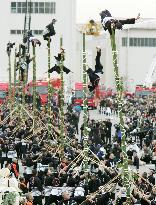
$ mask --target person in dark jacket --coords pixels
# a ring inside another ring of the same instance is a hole
[[[112,26],[113,24],[113,29],[115,33],[115,29],[121,30],[123,25],[128,24],[135,24],[135,21],[139,19],[140,17],[140,12],[136,18],[132,18],[123,20],[118,20],[113,17],[112,17],[111,13],[107,10],[105,10],[100,13],[101,18],[101,22],[103,27],[105,31],[108,30],[111,36],[112,34]]]
[[[137,152],[135,150],[133,153],[133,165],[137,168],[135,169],[139,169],[139,159],[137,155]]]
[[[52,22],[46,26],[46,28],[43,33],[43,37],[45,41],[46,39],[48,41],[50,37],[55,35],[56,33],[54,28],[54,24],[55,24],[57,20],[56,19],[52,19]]]
[[[148,181],[152,184],[155,185],[155,177],[153,175],[155,174],[155,170],[151,170],[148,177]]]
[[[43,187],[42,183],[40,179],[37,175],[37,171],[35,170],[32,171],[32,176],[30,180],[29,187],[29,191],[31,191],[34,199],[33,201],[33,205],[42,205],[42,197]]]
[[[59,74],[61,73],[61,69],[60,64],[61,61],[65,61],[65,56],[64,58],[65,54],[65,50],[62,48],[61,47],[60,54],[59,52],[57,56],[54,56],[56,60],[56,64],[51,68],[47,71],[50,73],[51,73],[55,71],[56,72]],[[66,72],[64,73],[69,74],[71,72],[68,68],[63,65],[63,72]]]
[[[94,173],[91,177],[91,179],[88,184],[88,188],[90,193],[92,193],[98,190],[98,189],[100,185],[100,181],[96,176]]]
[[[88,86],[90,92],[94,91],[95,89],[98,85],[100,80],[101,74],[103,74],[103,67],[100,61],[101,54],[101,50],[100,47],[96,47],[97,51],[96,60],[95,58],[96,64],[95,63],[95,68],[94,72],[91,68],[88,68],[87,73],[89,77],[91,85]]]

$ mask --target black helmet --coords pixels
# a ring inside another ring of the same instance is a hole
[[[104,10],[100,12],[100,15],[102,19],[106,17],[112,17],[111,13],[107,10]]]

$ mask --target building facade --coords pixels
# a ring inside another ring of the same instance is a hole
[[[76,33],[76,2],[72,0],[35,0],[31,0],[31,29],[34,35],[38,37],[42,44],[41,47],[37,47],[36,50],[37,74],[37,79],[39,79],[47,76],[46,72],[48,68],[47,46],[47,42],[43,41],[42,33],[45,28],[45,26],[49,24],[53,18],[57,18],[57,22],[55,25],[56,35],[52,37],[51,50],[51,66],[54,66],[55,62],[54,57],[59,52],[60,44],[60,37],[63,36],[63,46],[66,50],[66,55],[65,66],[73,71],[75,67],[76,59],[76,39],[75,41]],[[24,27],[24,20],[25,16],[26,6],[25,0],[12,0],[8,1],[4,0],[1,0],[0,3],[1,10],[0,15],[0,19],[1,19],[0,25],[2,29],[0,41],[0,55],[1,59],[0,64],[0,81],[8,81],[8,70],[7,72],[8,64],[8,58],[6,52],[6,46],[9,40],[11,42],[16,42],[16,48],[21,43],[23,38],[22,34]],[[72,83],[70,73],[68,77],[65,73],[65,79],[69,82],[67,84]],[[29,80],[33,79],[32,78],[32,63],[29,70]],[[12,52],[11,59],[13,68],[14,52]],[[58,77],[57,73],[53,73],[51,77]],[[32,53],[32,48],[29,52]]]

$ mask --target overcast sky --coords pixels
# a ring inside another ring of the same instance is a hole
[[[99,16],[99,12],[105,9],[109,9],[112,14],[112,16],[117,17],[135,17],[140,11],[142,19],[143,18],[156,18],[156,0],[77,0],[77,22],[80,23],[82,22],[83,23],[89,20],[89,19],[100,20]]]

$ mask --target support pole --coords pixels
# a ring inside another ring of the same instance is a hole
[[[19,44],[19,58],[18,71],[19,74],[18,79],[18,104],[22,103],[21,102],[21,98],[20,100],[22,94],[21,91],[21,67],[20,69],[21,65],[21,44]]]
[[[16,103],[16,68],[17,64],[16,59],[16,55],[17,49],[15,49],[14,63],[14,106]]]
[[[12,75],[11,77],[11,49],[10,52],[8,54],[8,64],[9,78],[9,90],[8,94],[9,98],[9,108],[11,113],[12,105],[12,101],[11,103],[12,97],[12,91],[11,86],[12,88],[11,83],[12,85],[11,79]]]
[[[129,205],[131,204],[130,193],[130,181],[128,169],[128,159],[126,151],[126,132],[124,126],[123,109],[122,111],[123,101],[123,84],[121,79],[119,75],[119,71],[117,59],[117,54],[115,38],[114,30],[112,28],[111,43],[112,51],[113,63],[115,78],[117,94],[118,106],[118,111],[120,123],[120,128],[122,135],[121,146],[123,154],[123,177],[124,187],[126,188],[127,192],[127,199],[126,204]]]
[[[50,118],[51,114],[51,80],[50,82],[51,78],[50,80],[51,77],[49,71],[48,74],[48,116],[49,114],[48,121],[48,139],[51,139],[52,130],[51,121],[51,116]],[[49,36],[48,45],[48,71],[51,67],[51,60],[50,62],[51,55],[50,42],[50,38]]]
[[[34,55],[33,60],[33,134],[35,132],[36,122],[36,55],[35,46],[33,46],[33,57]]]
[[[63,63],[64,56],[63,55],[65,54],[61,54],[60,69],[61,84],[60,93],[60,122],[61,120],[60,129],[60,133],[61,147],[64,148],[65,141],[64,140],[64,135],[65,137],[64,132],[65,132],[64,127],[64,83],[63,68],[64,64]],[[60,49],[62,48],[63,44],[63,39],[61,36],[60,41]]]
[[[83,94],[84,92],[83,107],[84,114],[83,116],[84,130],[83,134],[84,138],[83,144],[84,148],[84,167],[86,175],[86,184],[88,180],[88,129],[87,131],[88,125],[88,111],[87,107],[88,109],[87,102],[87,80],[86,63],[86,53],[85,40],[85,36],[86,36],[84,32],[83,34]]]
[[[22,105],[25,106],[25,91],[26,81],[27,69],[25,69],[24,74],[23,72],[24,78],[22,82]],[[25,57],[24,60],[25,62]]]
[[[20,117],[21,119],[21,111],[22,113],[21,106],[20,105],[22,100],[21,99],[22,94],[21,81],[21,44],[19,44],[19,54],[18,65],[17,70],[18,68],[18,88],[16,89],[17,93],[17,101],[16,99],[17,103],[17,107],[18,107],[17,111],[18,121]],[[20,123],[20,121],[17,122]]]

